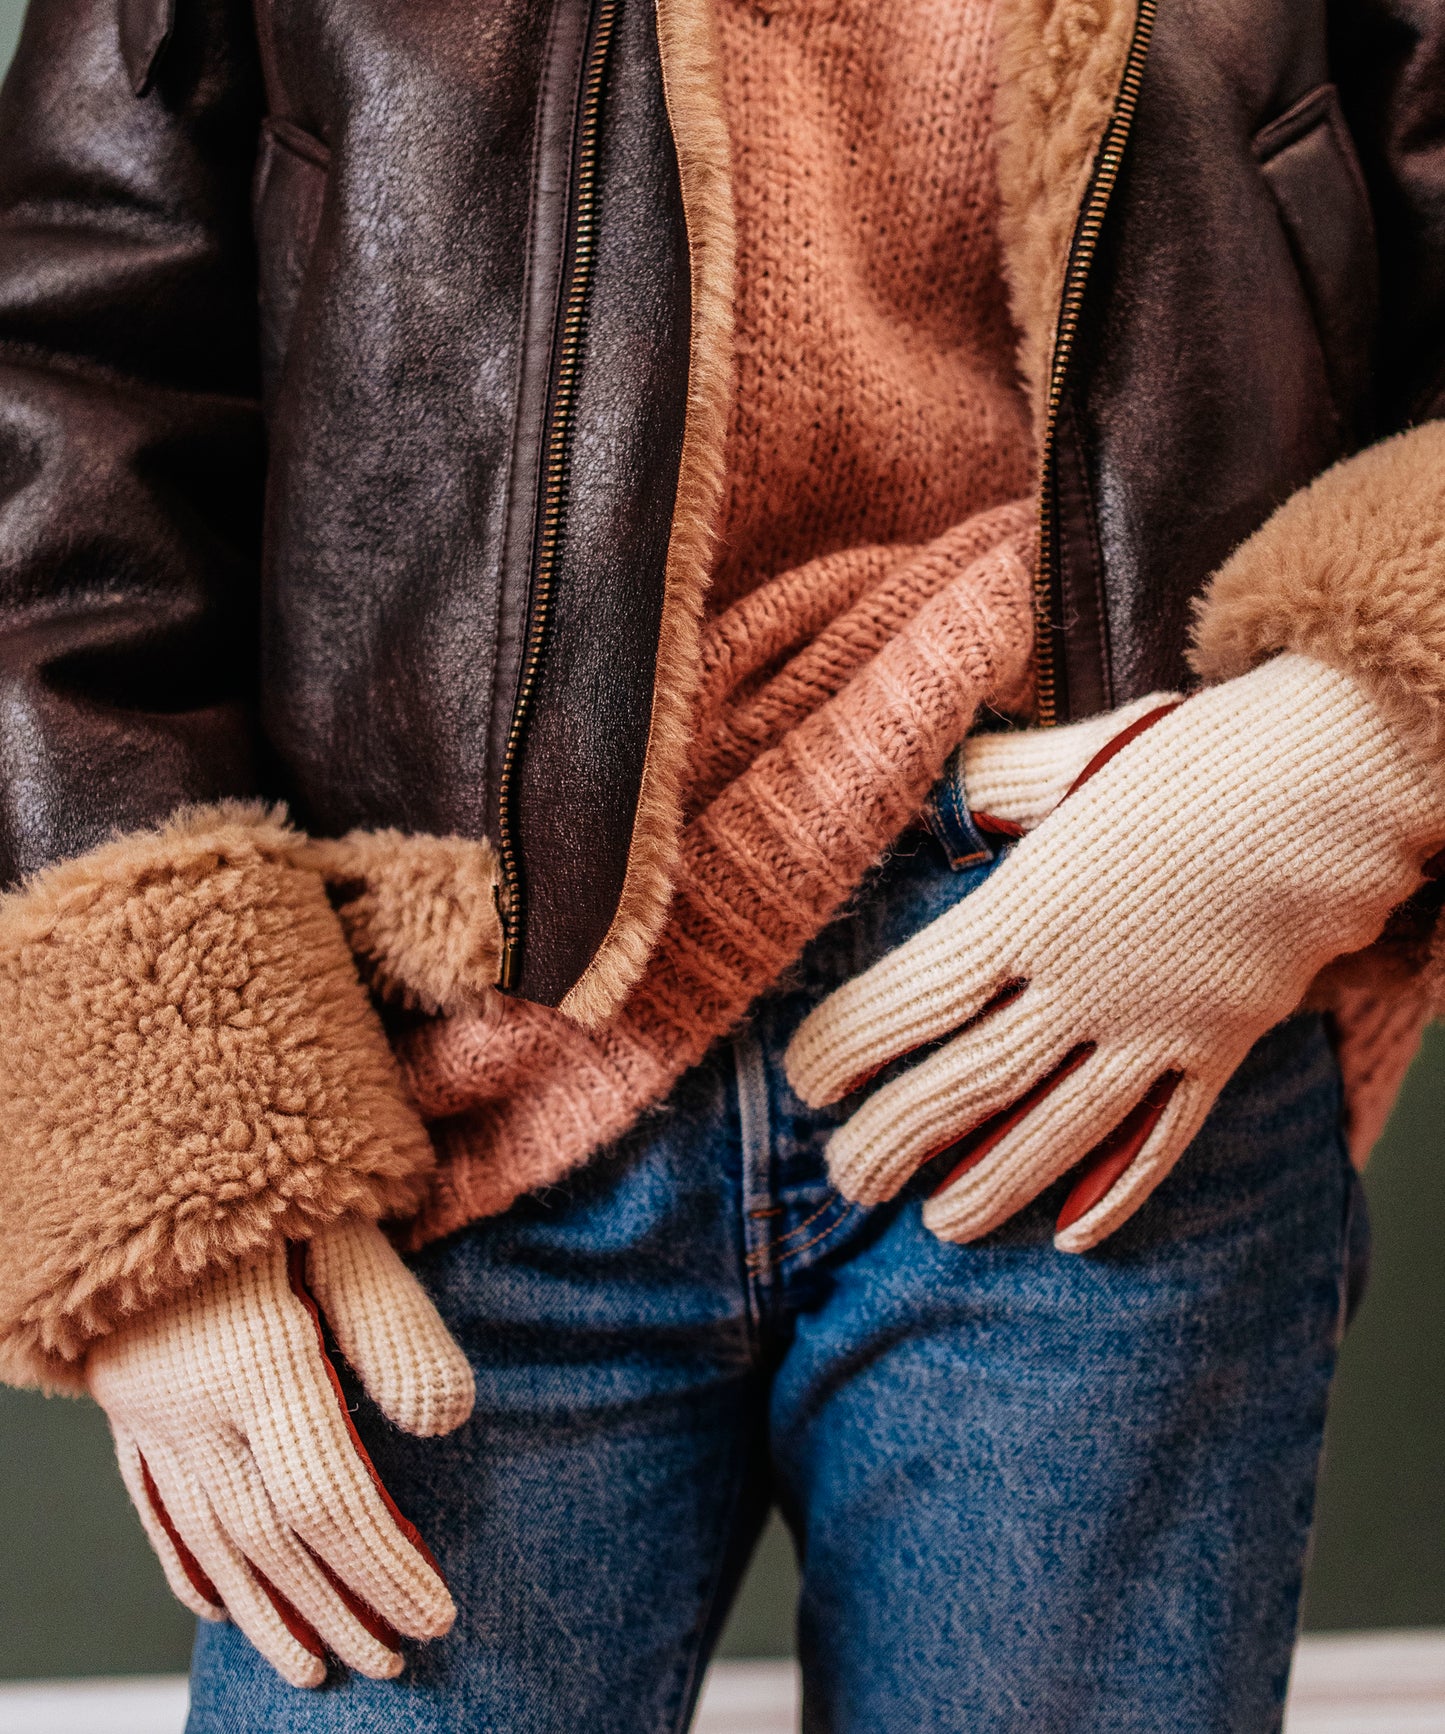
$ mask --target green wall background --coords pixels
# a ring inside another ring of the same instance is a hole
[[[1445,1242],[1445,1029],[1431,1031],[1367,1178],[1375,1231],[1375,1266],[1370,1294],[1344,1352],[1329,1431],[1305,1613],[1306,1625],[1316,1630],[1445,1625],[1445,1294],[1440,1255]],[[6,1550],[0,1578],[0,1678],[167,1671],[185,1667],[191,1622],[171,1600],[127,1502],[100,1412],[90,1404],[0,1389],[0,1510],[6,1513]],[[764,1538],[723,1644],[727,1654],[750,1656],[788,1654],[796,1580],[789,1540],[775,1523]],[[0,0],[0,66],[8,63],[23,12],[22,0]]]

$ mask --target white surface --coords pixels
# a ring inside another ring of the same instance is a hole
[[[1296,1656],[1286,1734],[1445,1734],[1445,1633],[1423,1632],[1305,1639]]]
[[[63,1683],[42,1682],[0,1685],[0,1734],[183,1734],[188,1696],[184,1677],[105,1679]],[[797,1725],[797,1690],[795,1670],[790,1663],[723,1663],[712,1669],[693,1734],[791,1734]]]
[[[1305,1639],[1298,1653],[1285,1734],[1445,1734],[1445,1631]],[[182,1734],[187,1692],[183,1678],[24,1683],[0,1686],[0,1734]],[[791,1663],[718,1663],[712,1670],[693,1734],[790,1734],[797,1728],[797,1672]]]
[[[796,1666],[790,1662],[725,1662],[712,1665],[692,1734],[791,1734],[798,1728],[799,1690]]]
[[[181,1734],[186,1719],[187,1693],[185,1677],[170,1678],[100,1679],[62,1683],[36,1682],[0,1686],[0,1734]]]

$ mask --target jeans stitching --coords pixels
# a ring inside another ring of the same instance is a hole
[[[800,1223],[769,1243],[766,1250],[769,1256],[777,1255],[788,1241],[803,1233],[835,1202],[837,1194],[830,1194],[813,1212]]]
[[[861,1208],[857,1205],[835,1193],[827,1202],[831,1204],[843,1204],[843,1209],[835,1220],[804,1244],[791,1248],[778,1259],[776,1268],[780,1271],[792,1260],[831,1237]]]

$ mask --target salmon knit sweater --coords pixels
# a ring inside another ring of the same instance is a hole
[[[886,15],[872,0],[716,0],[737,215],[736,385],[728,434],[726,499],[708,615],[687,816],[670,918],[643,978],[607,1026],[587,1032],[554,1011],[493,994],[479,1009],[430,1023],[407,1036],[401,1057],[444,1160],[430,1202],[413,1229],[416,1245],[504,1207],[626,1131],[798,955],[918,810],[980,704],[1025,705],[1031,644],[1031,448],[998,254],[992,155],[992,0],[926,0]]]

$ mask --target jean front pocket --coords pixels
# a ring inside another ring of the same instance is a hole
[[[984,865],[994,860],[994,850],[975,822],[968,800],[964,777],[964,748],[960,745],[951,756],[925,807],[923,816],[926,827],[945,852],[950,868],[955,872]]]

